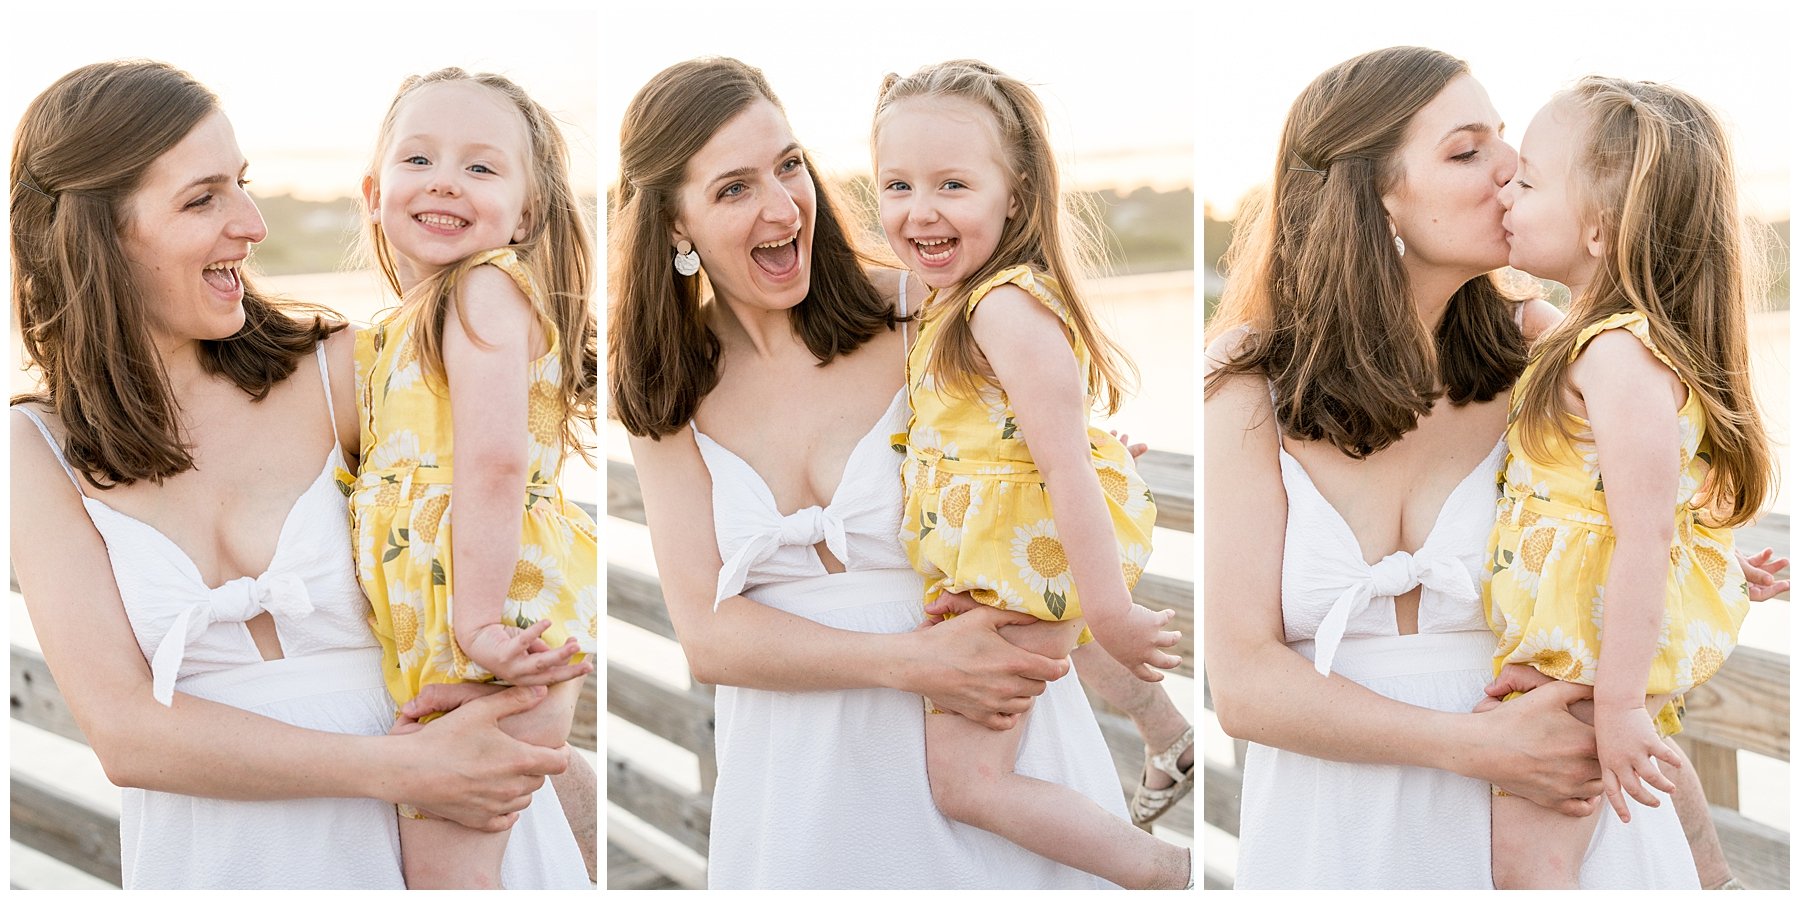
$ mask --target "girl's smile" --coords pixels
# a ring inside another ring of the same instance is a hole
[[[988,262],[997,248],[1008,219],[1017,211],[1011,188],[1013,178],[1004,158],[998,126],[991,113],[972,102],[956,97],[930,96],[896,102],[879,123],[875,144],[882,227],[895,254],[931,287],[939,290],[961,283]]]

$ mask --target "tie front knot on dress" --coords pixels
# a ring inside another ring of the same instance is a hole
[[[1456,555],[1441,553],[1410,553],[1402,551],[1391,554],[1369,567],[1365,576],[1355,580],[1340,593],[1320,625],[1316,637],[1315,670],[1322,675],[1329,674],[1336,651],[1351,618],[1368,606],[1373,598],[1398,596],[1418,587],[1431,589],[1456,602],[1474,604],[1480,597],[1467,569]]]
[[[265,612],[284,618],[301,618],[313,612],[314,606],[303,580],[298,574],[268,572],[258,577],[242,577],[206,591],[203,600],[188,606],[180,612],[155,652],[152,665],[154,697],[166,706],[171,704],[176,679],[188,644],[199,639],[212,624],[222,622],[246,622]]]

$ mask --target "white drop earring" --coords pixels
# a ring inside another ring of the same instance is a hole
[[[1406,250],[1405,244],[1402,238],[1396,232],[1393,237],[1393,241],[1399,256],[1404,257]]]
[[[676,253],[673,260],[674,269],[681,276],[692,276],[700,270],[700,259],[690,242],[685,240],[679,240],[676,246]]]

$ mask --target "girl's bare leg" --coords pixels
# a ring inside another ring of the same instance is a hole
[[[1091,643],[1076,649],[1070,656],[1081,680],[1110,705],[1130,718],[1145,744],[1145,786],[1154,789],[1167,788],[1175,782],[1163,771],[1148,765],[1148,759],[1155,753],[1173,745],[1189,727],[1188,722],[1160,684],[1146,682],[1134,676],[1101,648]],[[1195,749],[1191,746],[1179,757],[1178,766],[1184,770],[1192,768]]]
[[[400,818],[403,872],[408,889],[500,889],[500,867],[510,832],[489,833],[471,829],[445,820]],[[549,685],[549,695],[535,708],[500,720],[501,729],[517,739],[548,747],[557,747],[566,743],[581,685],[580,678]]]
[[[1014,769],[1023,722],[1009,731],[994,731],[955,714],[933,714],[926,717],[926,744],[928,773],[934,803],[946,816],[1001,836],[1034,853],[1133,889],[1184,888],[1190,876],[1188,851],[1155,838],[1109,812],[1072,788],[1017,774]]]

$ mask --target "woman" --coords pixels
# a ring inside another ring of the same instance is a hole
[[[544,775],[562,772],[574,754],[513,741],[494,722],[538,703],[542,696],[521,688],[477,700],[424,727],[384,737],[394,720],[351,561],[346,516],[331,474],[357,451],[350,331],[320,308],[270,300],[246,283],[240,267],[265,227],[243,186],[246,164],[214,94],[180,71],[156,62],[94,64],[67,74],[33,101],[18,129],[11,170],[11,238],[14,301],[27,352],[44,379],[41,392],[13,399],[12,559],[46,663],[111,781],[125,788],[120,818],[124,888],[402,887],[393,803],[405,802],[472,827],[496,830],[518,823],[506,878],[514,886],[584,886],[577,848],[546,785],[523,816]],[[468,692],[445,692],[414,710],[453,708]]]
[[[1506,264],[1508,247],[1496,191],[1512,177],[1517,155],[1501,139],[1500,118],[1463,63],[1435,50],[1394,48],[1357,57],[1327,71],[1302,93],[1289,114],[1267,207],[1232,252],[1236,263],[1209,356],[1206,407],[1207,560],[1206,586],[1208,679],[1220,724],[1229,733],[1255,742],[1245,763],[1238,887],[1489,888],[1488,784],[1573,815],[1592,813],[1599,784],[1591,730],[1565,712],[1573,691],[1554,683],[1481,715],[1463,715],[1483,698],[1495,640],[1483,621],[1478,593],[1510,386],[1523,366],[1527,344],[1560,317],[1547,303],[1511,301],[1488,273]],[[1634,809],[1629,828],[1605,813],[1581,873],[1583,887],[1698,887],[1673,804]]]
[[[613,309],[609,342],[613,411],[630,433],[657,565],[672,622],[696,680],[717,685],[717,781],[713,797],[709,876],[711,887],[1098,887],[1107,885],[936,813],[925,777],[920,696],[999,729],[1029,707],[1035,711],[1020,754],[1020,772],[1073,785],[1123,817],[1117,782],[1085,698],[1063,663],[1013,648],[996,629],[1026,618],[986,607],[920,631],[919,582],[899,547],[899,457],[888,445],[907,422],[902,386],[907,317],[924,291],[889,272],[865,273],[839,218],[840,207],[815,176],[761,73],[731,59],[679,63],[651,79],[629,106],[621,137],[621,175],[613,224]]]

